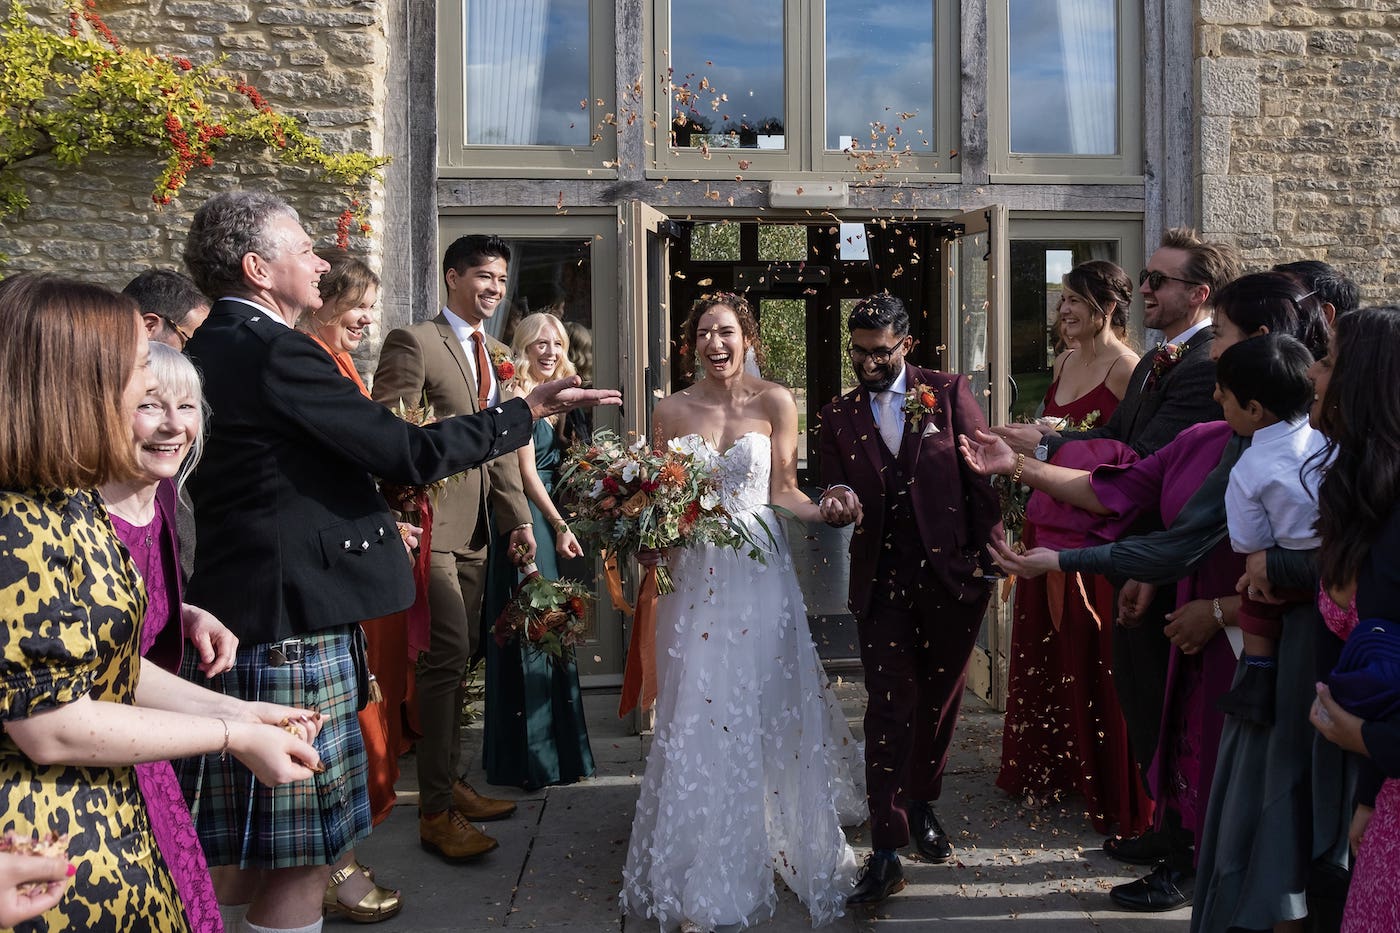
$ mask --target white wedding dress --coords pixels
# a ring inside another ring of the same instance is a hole
[[[746,523],[766,550],[763,563],[731,549],[706,546],[683,549],[670,562],[676,592],[659,599],[657,610],[657,713],[655,734],[641,786],[623,878],[622,907],[628,914],[655,918],[665,932],[688,920],[703,929],[755,923],[771,916],[776,905],[775,871],[806,906],[816,927],[841,915],[856,872],[855,857],[840,828],[867,818],[863,758],[821,667],[781,523],[769,508],[770,439],[750,432],[721,454],[696,434],[679,439],[720,475],[725,508]]]

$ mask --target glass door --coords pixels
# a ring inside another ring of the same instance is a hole
[[[993,205],[952,218],[942,252],[944,276],[944,369],[965,374],[990,426],[1007,423],[1015,392],[1009,369],[1010,321],[1007,291],[1009,260],[1006,207]],[[1009,667],[1011,602],[1003,599],[1003,587],[998,584],[968,670],[968,686],[997,709],[1004,709]]]

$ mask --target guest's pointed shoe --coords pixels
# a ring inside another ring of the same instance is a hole
[[[872,854],[868,858],[852,891],[848,896],[846,902],[847,906],[854,906],[875,904],[906,887],[906,882],[899,859],[880,858]]]
[[[912,806],[910,814],[910,830],[911,838],[920,856],[926,861],[937,864],[950,860],[953,849],[951,841],[939,822],[935,813],[931,802],[923,802]]]
[[[1138,880],[1113,887],[1110,891],[1110,898],[1115,905],[1123,909],[1142,912],[1165,912],[1188,906],[1192,903],[1194,887],[1194,875],[1171,868],[1166,862],[1162,862],[1147,876]]]
[[[479,793],[466,782],[459,779],[452,787],[452,806],[470,821],[477,822],[488,822],[503,819],[512,815],[517,809],[516,803],[508,800],[488,797]]]

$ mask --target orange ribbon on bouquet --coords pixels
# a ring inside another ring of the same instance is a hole
[[[605,560],[605,577],[610,595],[617,608],[633,617],[618,712],[620,718],[637,708],[647,710],[654,704],[657,690],[655,608],[658,596],[655,567],[645,567],[637,598],[635,609],[623,599],[621,581],[615,555],[610,554]]]

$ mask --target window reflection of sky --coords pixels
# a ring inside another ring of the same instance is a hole
[[[773,118],[786,125],[783,72],[784,64],[782,0],[707,0],[703,3],[686,0],[675,0],[671,7],[671,48],[672,83],[677,87],[684,85],[698,98],[689,102],[690,117],[710,127],[712,133],[735,131],[741,126],[754,127]],[[729,98],[714,109],[712,104],[721,94]],[[672,120],[680,107],[673,94]],[[701,90],[701,79],[708,79],[710,90]]]
[[[930,153],[933,140],[933,74],[934,68],[933,5],[927,0],[837,0],[826,5],[827,104],[826,149],[843,150],[852,136],[864,148],[871,147],[872,124],[883,124],[887,132],[902,129],[896,145],[897,152],[907,147],[914,153]],[[903,119],[901,113],[915,113],[913,118]]]
[[[1068,66],[1061,31],[1061,17],[1070,18],[1074,24],[1068,28],[1077,33],[1078,54],[1101,59],[1105,67],[1117,58],[1116,23],[1113,0],[1008,0],[1009,36],[1011,150],[1024,153],[1076,153],[1072,133],[1070,96],[1076,92],[1073,66]],[[1116,112],[1096,114],[1093,119],[1116,122]]]
[[[497,145],[588,146],[594,127],[590,109],[580,108],[580,102],[590,98],[588,31],[588,0],[517,0],[509,6],[492,5],[496,0],[468,0],[465,10],[468,144]]]
[[[589,145],[594,128],[591,121],[590,110],[580,107],[580,102],[590,98],[588,37],[589,33],[588,0],[551,0],[545,52],[542,110],[538,133],[540,145]]]

